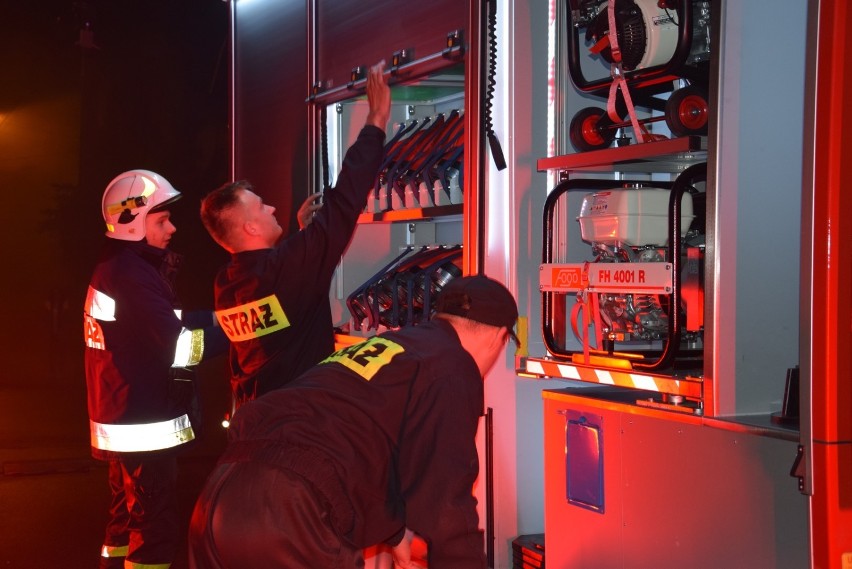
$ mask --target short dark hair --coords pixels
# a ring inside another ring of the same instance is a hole
[[[223,247],[228,242],[231,229],[228,225],[223,214],[237,203],[239,191],[254,191],[252,184],[245,179],[225,184],[207,194],[201,201],[200,212],[201,221],[213,239]]]

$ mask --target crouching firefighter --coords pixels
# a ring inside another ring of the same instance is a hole
[[[84,306],[85,367],[92,453],[96,459],[107,461],[112,498],[99,567],[105,568],[169,568],[185,531],[179,527],[176,497],[177,453],[195,439],[200,422],[194,402],[192,366],[227,349],[227,340],[210,312],[181,313],[173,283],[181,257],[167,249],[175,230],[168,207],[182,195],[165,178],[146,170],[132,170],[119,175],[108,185],[101,202],[107,238],[93,272]]]

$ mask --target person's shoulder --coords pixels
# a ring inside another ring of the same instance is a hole
[[[464,349],[452,325],[442,320],[432,320],[418,325],[404,327],[394,334],[394,338],[405,348],[405,356],[401,360],[417,367],[419,376],[429,378],[429,382],[441,384],[448,382],[455,386],[480,379],[479,370],[473,357]],[[475,388],[480,382],[470,384]]]
[[[275,246],[267,248],[247,250],[232,254],[229,260],[224,266],[220,268],[218,275],[225,280],[243,279],[251,275],[263,274],[269,270],[271,265],[278,263],[283,251],[287,246],[282,244],[285,239],[281,239]]]
[[[139,248],[130,246],[116,248],[115,253],[106,260],[103,270],[111,274],[114,280],[124,286],[132,288],[149,285],[162,280],[158,267],[148,259],[145,256]]]
[[[117,273],[121,274],[133,269],[134,265],[142,265],[142,260],[126,242],[109,242],[102,250],[95,268],[96,272],[103,274]]]
[[[431,320],[415,325],[405,326],[396,331],[385,333],[390,339],[394,339],[404,346],[413,355],[425,360],[433,360],[454,361],[466,354],[455,331],[449,323],[438,320]]]

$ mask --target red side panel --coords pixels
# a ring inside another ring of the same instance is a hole
[[[852,303],[850,299],[852,288],[852,194],[850,190],[850,165],[852,161],[852,140],[848,134],[852,128],[852,37],[848,33],[852,20],[852,10],[846,0],[815,2],[811,30],[816,32],[816,63],[811,71],[815,80],[813,130],[813,187],[812,298],[802,300],[812,304],[811,368],[813,489],[811,519],[812,550],[815,568],[852,567]]]

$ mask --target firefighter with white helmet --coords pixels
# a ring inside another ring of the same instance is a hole
[[[175,230],[168,207],[182,195],[163,177],[149,170],[133,170],[122,173],[110,182],[102,197],[102,212],[108,237],[93,272],[84,307],[85,362],[92,455],[108,462],[112,499],[100,563],[100,568],[142,567],[169,568],[183,535],[176,506],[177,453],[196,437],[199,419],[193,391],[193,366],[203,359],[224,352],[228,343],[210,311],[182,313],[175,291],[174,280],[181,257],[167,248]]]
[[[179,199],[181,195],[166,179],[155,173],[147,170],[131,170],[116,177],[108,186],[102,198],[102,214],[107,227],[106,235],[117,240],[139,241],[145,238],[145,220],[148,212],[160,210]]]

